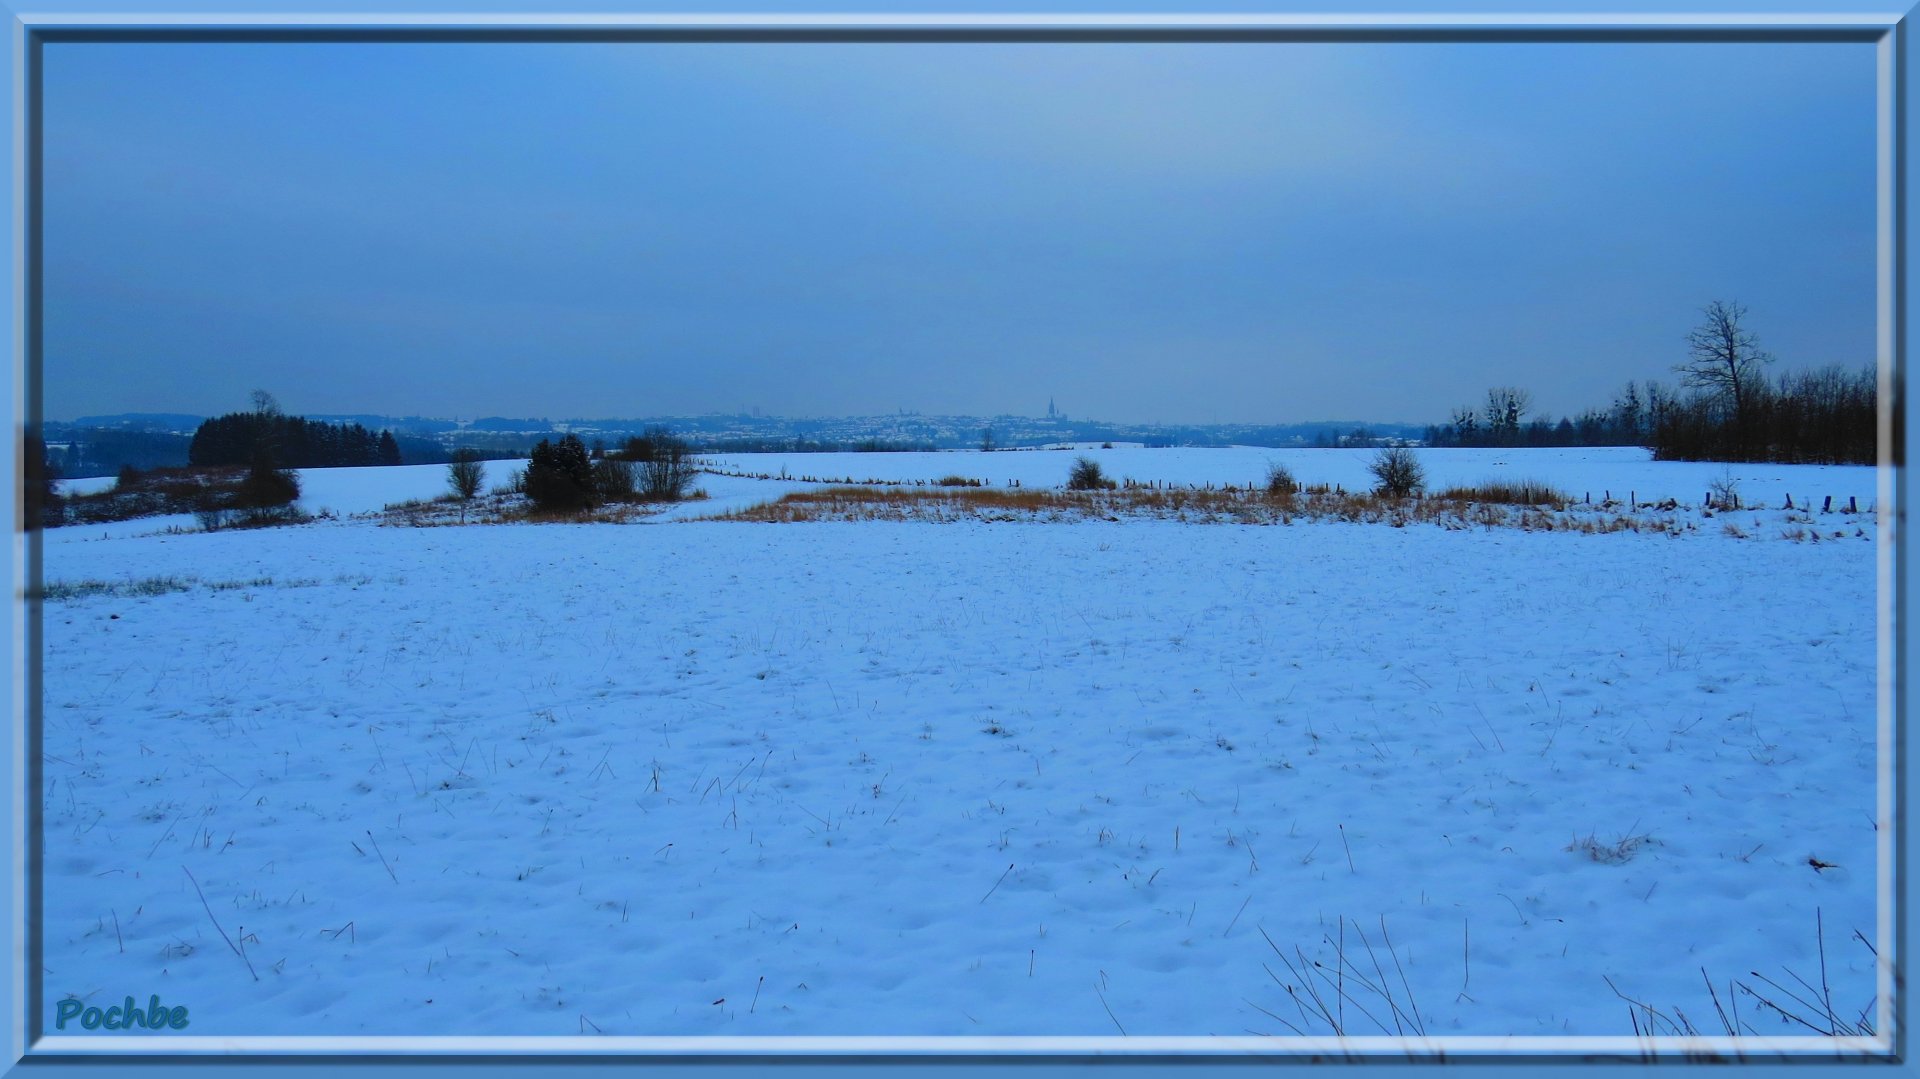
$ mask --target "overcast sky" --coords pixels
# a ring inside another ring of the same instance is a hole
[[[291,412],[600,417],[758,410],[771,414],[1043,413],[1050,396],[1070,415],[1117,421],[1439,420],[1496,384],[1524,385],[1554,415],[1606,404],[1626,379],[1670,378],[1702,304],[1733,298],[1784,367],[1874,360],[1874,57],[1871,45],[1273,44],[1178,45],[56,44],[45,49],[45,414],[52,419],[121,411],[231,412],[263,386]]]

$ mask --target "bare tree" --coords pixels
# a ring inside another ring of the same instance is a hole
[[[1758,338],[1742,324],[1747,308],[1736,302],[1715,300],[1702,309],[1703,322],[1687,334],[1689,359],[1675,367],[1685,386],[1706,390],[1722,398],[1731,408],[1737,443],[1742,454],[1746,451],[1749,407],[1763,380],[1762,368],[1774,358],[1758,347]]]
[[[1644,411],[1636,382],[1630,380],[1626,385],[1624,392],[1614,403],[1612,411],[1612,421],[1619,435],[1636,444],[1642,440],[1644,428],[1643,423]]]
[[[1412,450],[1404,447],[1383,448],[1367,468],[1376,480],[1376,493],[1393,498],[1406,498],[1425,488],[1424,470]]]
[[[997,445],[996,434],[992,426],[988,426],[981,432],[980,448],[982,452],[991,452],[995,450]]]
[[[613,455],[604,455],[601,459],[594,461],[592,471],[597,493],[601,502],[609,504],[633,501],[637,495],[636,464]]]
[[[1522,418],[1531,406],[1531,394],[1526,390],[1516,387],[1492,387],[1488,392],[1486,410],[1487,428],[1497,441],[1517,442]]]
[[[300,487],[298,477],[292,470],[279,467],[279,430],[285,419],[277,400],[265,389],[256,389],[250,392],[250,402],[253,407],[253,446],[249,472],[239,496],[254,509],[261,510],[290,503],[298,497]]]
[[[448,470],[448,486],[461,505],[461,519],[464,524],[467,505],[478,493],[483,480],[484,472],[479,453],[471,448],[461,448],[454,451]]]
[[[1517,387],[1509,387],[1504,390],[1506,397],[1508,413],[1508,426],[1510,430],[1517,430],[1522,416],[1532,408],[1531,392]]]
[[[619,456],[624,459],[638,463],[638,484],[644,501],[677,501],[686,497],[700,470],[699,462],[693,455],[687,442],[663,426],[649,427],[641,436],[629,439]]]
[[[1477,413],[1470,405],[1454,409],[1450,421],[1455,440],[1459,445],[1470,445],[1477,436],[1478,428]]]

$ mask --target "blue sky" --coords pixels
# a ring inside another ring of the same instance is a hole
[[[45,51],[46,415],[236,409],[260,385],[292,411],[580,417],[734,411],[816,416],[894,411],[1039,413],[1051,395],[1071,414],[1121,421],[1436,420],[1497,384],[1525,385],[1555,415],[1605,403],[1626,379],[1669,378],[1702,304],[1737,298],[1783,366],[1872,362],[1874,341],[1874,58],[1871,45],[1251,44],[1222,45],[57,44]]]

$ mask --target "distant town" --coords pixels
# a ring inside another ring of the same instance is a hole
[[[1427,429],[1420,424],[1333,420],[1288,424],[1126,424],[1073,418],[1049,403],[1049,417],[937,415],[906,411],[874,416],[803,418],[737,414],[598,419],[568,419],[489,417],[458,419],[370,414],[305,414],[307,419],[392,433],[402,464],[445,463],[456,448],[467,447],[493,458],[525,457],[540,440],[567,432],[612,446],[652,428],[667,427],[700,452],[803,452],[1029,448],[1066,442],[1124,442],[1158,447],[1248,445],[1282,447],[1392,444],[1419,440]],[[67,478],[115,475],[124,465],[142,469],[186,466],[192,436],[209,417],[174,413],[122,413],[43,423],[49,463]]]
[[[1741,322],[1746,309],[1736,302],[1714,301],[1702,309],[1704,320],[1687,335],[1689,358],[1676,366],[1679,386],[1629,380],[1609,402],[1557,417],[1533,410],[1533,394],[1521,386],[1493,386],[1437,423],[1324,421],[1278,424],[1131,424],[1074,418],[1049,397],[1044,417],[933,415],[902,409],[886,415],[801,418],[742,413],[621,419],[451,418],[298,414],[297,440],[311,443],[307,462],[283,462],[289,467],[447,463],[458,449],[495,459],[527,457],[540,442],[569,433],[601,451],[642,435],[668,432],[694,453],[999,450],[1077,443],[1125,443],[1150,447],[1499,447],[1646,446],[1662,460],[1726,460],[1818,464],[1871,464],[1877,460],[1879,373],[1874,363],[1766,371],[1773,360]],[[77,478],[217,462],[207,443],[233,434],[250,421],[238,412],[219,417],[166,413],[125,413],[43,423],[38,435],[49,476]],[[255,407],[281,411],[268,390],[254,389]],[[1892,445],[1901,446],[1901,411],[1893,411]]]

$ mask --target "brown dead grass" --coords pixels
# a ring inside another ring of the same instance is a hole
[[[1446,498],[1393,499],[1369,493],[1347,493],[1319,488],[1298,492],[1210,488],[1155,488],[1132,486],[1104,492],[1030,488],[929,489],[838,486],[790,493],[780,499],[717,516],[719,520],[777,523],[824,521],[1064,521],[1146,519],[1176,520],[1196,523],[1291,524],[1298,520],[1379,523],[1397,527],[1423,523],[1453,530],[1494,527],[1591,534],[1627,531],[1673,532],[1685,527],[1669,520],[1602,513],[1580,514]]]
[[[474,498],[464,508],[454,499],[446,497],[389,504],[374,515],[384,527],[442,527],[468,525],[531,524],[573,524],[626,523],[650,517],[660,512],[663,504],[634,502],[612,503],[588,510],[549,511],[535,507],[520,495],[494,494]],[[705,499],[705,492],[698,492],[698,498]]]

